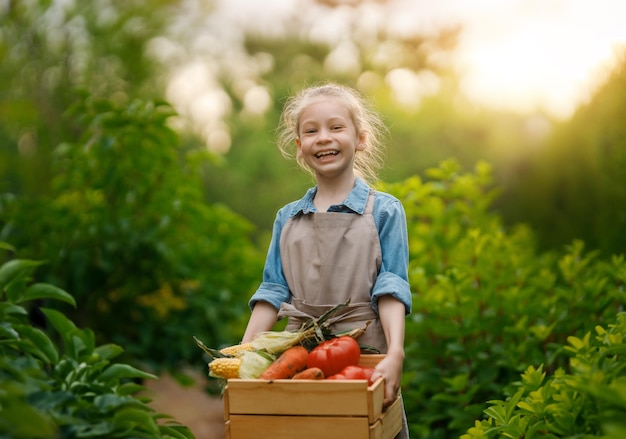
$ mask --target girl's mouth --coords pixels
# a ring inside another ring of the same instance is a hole
[[[337,155],[338,153],[338,151],[326,151],[315,154],[316,159],[317,158],[320,158],[331,155]]]

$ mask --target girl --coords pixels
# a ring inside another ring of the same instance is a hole
[[[302,199],[289,203],[277,212],[261,285],[249,301],[252,312],[242,342],[250,341],[261,332],[271,330],[279,318],[288,317],[287,330],[297,330],[307,318],[318,317],[333,306],[350,298],[350,304],[337,315],[333,330],[354,329],[371,320],[365,333],[359,337],[359,344],[373,346],[387,355],[376,367],[372,379],[385,378],[385,406],[394,401],[400,388],[404,356],[405,316],[411,311],[411,295],[408,279],[408,242],[405,212],[399,200],[386,193],[373,190],[365,181],[376,181],[376,171],[381,164],[381,135],[386,131],[382,121],[355,90],[345,86],[330,83],[305,89],[286,101],[278,131],[278,142],[281,153],[290,158],[295,154],[298,164],[315,176],[316,186],[308,190]],[[400,438],[409,437],[405,418]]]

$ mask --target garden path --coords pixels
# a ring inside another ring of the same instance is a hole
[[[174,378],[167,374],[162,375],[156,380],[147,380],[144,384],[147,389],[146,395],[153,400],[150,404],[157,412],[169,414],[179,423],[188,427],[197,439],[225,439],[223,401],[218,397],[212,397],[203,390],[207,379],[196,372],[184,371],[196,380],[196,385],[192,387],[181,386]]]

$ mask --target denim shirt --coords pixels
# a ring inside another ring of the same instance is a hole
[[[382,264],[371,294],[373,310],[378,314],[378,297],[390,294],[405,305],[406,315],[411,312],[412,299],[408,278],[408,237],[405,212],[401,203],[398,199],[387,193],[375,191],[373,215],[375,224],[378,231],[382,255]],[[318,211],[313,202],[318,187],[309,188],[302,199],[287,204],[279,210],[274,221],[272,237],[269,247],[261,284],[249,301],[249,305],[252,309],[257,301],[265,301],[279,309],[282,302],[290,302],[291,295],[283,273],[280,251],[280,238],[283,227],[288,220],[299,213],[307,214]],[[331,205],[327,212],[340,212],[348,214],[363,214],[368,199],[370,188],[362,179],[357,178],[354,188],[341,205]]]

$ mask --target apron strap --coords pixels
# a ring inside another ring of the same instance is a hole
[[[369,214],[369,215],[373,214],[374,208],[375,190],[370,188],[368,199],[363,213],[365,214]]]
[[[329,310],[335,305],[312,305],[300,300],[294,298],[295,303],[282,303],[278,314],[279,318],[290,317],[290,324],[295,324],[299,326],[309,320],[317,318]],[[364,322],[370,320],[375,320],[377,317],[372,308],[369,302],[349,304],[345,307],[340,309],[326,321],[331,325],[339,322],[344,323],[355,322],[353,323]]]

